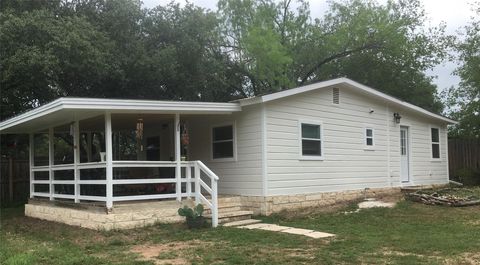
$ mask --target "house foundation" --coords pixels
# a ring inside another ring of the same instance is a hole
[[[99,230],[128,229],[147,226],[157,223],[170,223],[180,222],[185,219],[179,216],[177,212],[181,204],[176,201],[166,201],[119,204],[114,207],[111,212],[107,212],[105,207],[98,207],[86,205],[66,204],[67,203],[34,200],[25,205],[25,215],[31,217],[51,221],[63,223],[74,226],[78,226],[90,229]]]
[[[261,196],[242,196],[242,205],[245,209],[253,211],[257,215],[268,215],[286,210],[293,210],[297,209],[333,205],[339,203],[364,199],[365,198],[401,195],[401,187],[377,188],[357,190],[333,192],[314,193],[308,194],[289,195],[269,196],[265,197]]]
[[[128,229],[147,226],[157,223],[170,223],[183,222],[184,218],[179,216],[177,212],[182,203],[172,200],[124,203],[115,205],[109,213],[105,207],[97,207],[74,204],[68,204],[57,201],[31,200],[25,207],[25,215],[36,218],[97,230]],[[222,197],[219,201],[220,212],[227,211],[228,207],[239,208],[243,210],[252,211],[254,215],[269,215],[286,210],[295,210],[314,207],[331,206],[336,204],[370,198],[392,196],[401,196],[402,189],[398,186],[388,188],[378,188],[333,192],[292,195],[268,196],[232,196]],[[427,188],[433,186],[421,186]]]

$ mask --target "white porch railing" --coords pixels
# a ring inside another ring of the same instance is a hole
[[[176,174],[170,178],[127,179],[112,179],[110,188],[113,190],[113,185],[152,184],[166,184],[170,183],[176,185],[175,193],[142,195],[116,196],[108,197],[108,193],[104,196],[93,196],[81,195],[81,185],[108,185],[107,179],[82,180],[81,169],[107,169],[107,163],[103,162],[72,164],[45,166],[31,166],[31,172],[32,176],[31,183],[32,197],[47,197],[53,200],[57,198],[66,199],[71,199],[77,202],[82,201],[97,201],[106,202],[109,200],[113,202],[146,200],[175,198],[178,199],[195,197],[195,204],[202,203],[206,205],[211,209],[212,221],[212,226],[216,227],[218,223],[218,176],[200,161],[182,161],[180,164],[180,170],[175,170]],[[112,161],[112,169],[119,168],[176,168],[179,164],[174,161]],[[74,179],[70,180],[55,180],[54,176],[55,172],[69,170],[76,171]],[[61,194],[55,193],[55,185],[74,185],[74,194]],[[36,172],[49,172],[49,180],[38,180],[34,177]],[[49,192],[36,192],[35,185],[49,185]],[[177,188],[180,187],[185,183],[185,189]]]

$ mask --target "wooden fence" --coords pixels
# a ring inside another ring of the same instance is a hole
[[[2,158],[0,165],[0,203],[4,205],[21,203],[27,201],[29,196],[29,160],[16,160],[5,158],[7,159]]]
[[[462,169],[470,169],[480,171],[480,139],[449,139],[448,143],[449,161],[449,174],[451,179],[453,178],[455,173]]]

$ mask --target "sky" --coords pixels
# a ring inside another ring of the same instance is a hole
[[[424,6],[428,19],[427,26],[436,26],[443,22],[446,24],[446,30],[448,34],[455,34],[458,29],[470,23],[471,19],[474,15],[472,10],[472,5],[476,0],[420,0]],[[449,61],[445,62],[431,70],[427,71],[428,75],[436,77],[434,81],[440,91],[450,87],[458,85],[460,78],[453,73],[458,66],[455,62]],[[312,18],[318,18],[323,16],[327,8],[327,0],[309,0]],[[216,10],[216,0],[190,0],[190,2],[198,6],[212,10]],[[144,6],[150,8],[160,5],[167,5],[172,0],[143,0]],[[176,0],[181,4],[187,2],[184,0]],[[387,2],[384,0],[379,0],[380,3]]]

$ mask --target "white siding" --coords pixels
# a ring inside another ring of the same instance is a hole
[[[268,195],[278,195],[323,192],[395,186],[400,186],[399,173],[399,125],[394,124],[393,117],[394,108],[387,110],[386,103],[347,88],[341,87],[340,92],[340,105],[332,104],[332,89],[328,88],[300,94],[266,103],[267,141],[267,179]],[[430,158],[430,119],[417,118],[420,114],[414,114],[398,109],[402,116],[402,123],[410,126],[412,161],[412,184],[424,184],[443,183],[447,182],[446,148],[445,144],[441,145],[441,161],[432,162]],[[300,160],[299,133],[299,120],[310,120],[323,122],[323,143],[324,161]],[[366,150],[364,131],[366,127],[375,129],[375,145],[373,150]],[[436,124],[440,129],[441,142],[446,144],[446,125]],[[386,135],[390,129],[390,136]],[[390,156],[390,165],[387,161]],[[371,108],[374,112],[370,113]]]
[[[447,128],[445,124],[439,123],[432,120],[423,118],[412,112],[408,112],[398,109],[392,108],[392,112],[399,112],[402,116],[400,125],[392,124],[390,128],[391,132],[391,163],[390,163],[392,178],[395,183],[399,183],[400,167],[399,132],[400,126],[409,126],[410,142],[410,153],[411,157],[410,162],[411,169],[410,176],[413,185],[418,185],[439,184],[448,182],[447,157]],[[440,159],[432,159],[431,146],[431,135],[430,133],[431,127],[439,128],[440,144]]]
[[[241,112],[230,115],[219,115],[203,116],[187,118],[190,132],[190,160],[201,160],[214,172],[219,176],[219,194],[226,194],[253,195],[262,196],[262,129],[261,106],[253,106],[251,107],[244,107]],[[212,160],[211,151],[211,127],[227,123],[234,122],[236,129],[236,142],[237,154],[236,161],[216,161]]]

